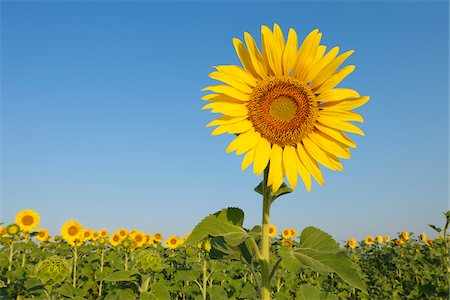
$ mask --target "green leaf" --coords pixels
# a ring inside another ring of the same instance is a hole
[[[227,208],[210,215],[203,219],[193,230],[189,237],[185,242],[185,244],[196,244],[205,238],[223,236],[225,240],[225,242],[231,246],[235,246],[241,243],[246,236],[247,238],[247,232],[242,227],[244,218],[244,214],[242,210],[238,208]]]
[[[117,271],[115,272],[110,274],[104,278],[104,281],[110,282],[127,281],[133,281],[135,278],[132,276],[136,274],[135,271]]]
[[[442,230],[442,229],[434,225],[430,224],[427,225],[436,231],[436,232],[440,233]]]
[[[144,293],[141,294],[141,300],[170,300],[170,294],[168,289],[166,285],[160,282],[157,283],[152,285],[151,291]]]
[[[302,285],[300,285],[297,291],[296,295],[296,299],[301,300],[307,300],[311,299],[322,300],[338,300],[338,297],[330,293],[324,292],[322,292],[313,286],[306,284]]]
[[[300,243],[299,247],[293,250],[287,250],[284,246],[280,250],[280,254],[283,258],[285,267],[291,264],[292,271],[301,264],[318,272],[326,274],[331,273],[336,273],[339,277],[350,285],[359,289],[367,294],[367,290],[351,259],[348,255],[346,251],[340,249],[339,246],[331,236],[319,229],[314,227],[307,227],[302,232],[300,238]]]
[[[210,294],[210,299],[225,300],[229,299],[227,293],[223,287],[218,285],[213,285],[209,291],[208,289],[208,294]]]
[[[283,182],[279,189],[278,188],[277,192],[272,195],[272,203],[279,197],[286,194],[293,192],[293,188],[292,190],[287,184]],[[263,181],[261,181],[258,186],[254,188],[254,191],[262,195],[263,195]]]

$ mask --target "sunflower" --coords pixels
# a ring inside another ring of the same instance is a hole
[[[83,241],[88,241],[93,239],[93,231],[91,229],[87,228],[86,229],[82,229],[82,237]]]
[[[389,242],[390,240],[390,236],[388,235],[387,234],[384,238],[385,242]]]
[[[45,228],[41,228],[37,230],[37,232],[36,239],[40,241],[40,242],[44,242],[48,241],[49,237],[50,237],[49,234],[48,230],[44,229]]]
[[[401,234],[400,238],[405,242],[409,239],[409,232],[407,231],[403,231]]]
[[[381,235],[377,235],[379,236],[376,236],[376,241],[378,244],[382,244],[383,242],[383,237]]]
[[[374,240],[373,236],[370,235],[365,238],[365,243],[368,245],[372,245],[374,242]]]
[[[283,229],[282,233],[282,237],[283,239],[287,239],[290,238],[291,233],[290,230],[291,229]]]
[[[92,234],[92,240],[95,241],[100,237],[100,235],[98,231],[93,231]]]
[[[82,225],[77,221],[75,221],[72,219],[63,224],[61,228],[61,235],[63,239],[73,246],[79,244],[74,242],[76,241],[80,241],[83,239],[82,232]]]
[[[420,239],[425,242],[427,239],[426,235],[423,231],[420,235]]]
[[[290,236],[291,238],[295,238],[297,236],[297,232],[296,229],[292,228],[290,230]]]
[[[112,246],[117,247],[120,243],[122,239],[119,233],[120,232],[115,232],[117,233],[113,233],[109,238],[109,242]]]
[[[352,110],[364,104],[370,99],[367,95],[362,97],[354,89],[335,87],[356,68],[352,65],[337,69],[355,51],[351,50],[339,55],[339,47],[335,47],[326,53],[326,47],[320,44],[322,34],[316,29],[309,33],[299,48],[297,35],[294,29],[290,28],[286,42],[279,26],[275,23],[273,31],[266,26],[262,26],[262,52],[260,52],[252,36],[245,31],[244,36],[246,46],[237,38],[233,39],[234,47],[243,66],[229,65],[215,66],[216,71],[210,73],[208,77],[225,83],[207,87],[202,90],[213,92],[204,96],[202,100],[211,101],[202,109],[211,109],[211,112],[224,114],[206,126],[218,126],[211,135],[226,133],[238,135],[229,145],[225,152],[236,151],[236,155],[245,154],[242,163],[242,171],[253,162],[253,172],[259,175],[268,167],[268,179],[267,186],[272,186],[273,193],[277,191],[286,177],[292,188],[296,187],[299,174],[309,192],[312,187],[311,175],[322,186],[324,182],[318,163],[332,170],[344,170],[339,158],[350,159],[349,147],[356,148],[356,144],[342,131],[364,135],[363,131],[350,122],[363,122],[363,118]]]
[[[163,236],[162,233],[158,232],[154,234],[154,240],[159,243],[163,240]]]
[[[356,243],[357,245],[355,238],[351,237],[347,242],[347,246],[352,249],[355,249],[356,247]]]
[[[7,232],[5,227],[4,226],[0,226],[0,236],[3,237],[7,235]]]
[[[14,236],[18,235],[20,231],[20,227],[16,224],[15,223],[11,224],[6,227],[6,231],[9,236]]]
[[[271,224],[269,226],[269,237],[273,237],[277,235],[277,227],[275,225]]]
[[[432,247],[433,243],[433,240],[432,239],[428,239],[426,240],[425,241],[425,245],[430,246],[428,247]]]
[[[288,239],[282,239],[282,245],[286,246],[290,248],[292,248],[294,244],[292,240]]]
[[[171,235],[165,242],[165,246],[169,248],[175,249],[176,248],[180,245],[180,240],[178,236]]]
[[[36,228],[39,224],[40,218],[39,214],[33,210],[29,209],[27,209],[20,211],[16,216],[15,222],[19,225],[19,226],[21,230],[29,232]]]
[[[123,239],[129,236],[129,234],[128,230],[127,230],[124,228],[119,228],[118,231],[117,231],[120,236],[121,239]]]
[[[134,229],[130,235],[130,238],[133,243],[133,247],[135,248],[142,247],[146,241],[146,238],[144,233],[140,231]]]
[[[150,234],[145,234],[145,239],[146,239],[144,244],[147,246],[153,245],[153,236]]]
[[[105,238],[108,236],[108,231],[105,229],[101,229],[99,232],[99,236]]]

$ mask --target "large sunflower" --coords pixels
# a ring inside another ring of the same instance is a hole
[[[35,211],[30,209],[26,209],[21,211],[16,215],[16,222],[19,226],[21,230],[28,232],[32,231],[34,229],[38,226],[40,221],[40,217],[38,213]]]
[[[73,245],[77,241],[82,241],[83,239],[82,224],[75,220],[75,221],[72,219],[63,224],[61,228],[61,234],[62,238],[70,244]]]
[[[334,47],[326,53],[326,47],[320,44],[322,34],[317,29],[310,32],[299,48],[296,31],[290,28],[286,42],[279,26],[275,23],[273,31],[266,26],[262,26],[262,52],[260,52],[252,36],[245,31],[244,35],[245,45],[238,38],[233,39],[234,47],[243,66],[229,65],[215,66],[216,71],[209,74],[212,79],[221,80],[224,84],[210,86],[204,89],[214,93],[206,95],[201,99],[212,102],[202,108],[211,109],[213,113],[223,114],[207,126],[218,126],[211,135],[226,133],[238,135],[225,150],[229,152],[236,151],[236,155],[245,154],[242,163],[242,171],[253,162],[253,170],[258,176],[269,166],[267,185],[272,187],[273,192],[278,190],[286,176],[292,188],[296,187],[299,173],[308,191],[312,188],[311,175],[322,186],[324,182],[318,163],[332,170],[344,170],[339,158],[350,158],[349,147],[356,147],[355,143],[342,131],[364,135],[361,129],[349,122],[363,122],[362,117],[351,110],[364,104],[369,100],[368,96],[361,97],[354,89],[335,87],[356,68],[352,65],[337,69],[352,54],[353,50],[338,55],[339,47]]]

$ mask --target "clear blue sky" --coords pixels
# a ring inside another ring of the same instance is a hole
[[[357,50],[347,63],[358,66],[342,85],[371,96],[371,102],[358,110],[365,117],[365,137],[353,136],[359,148],[352,151],[352,159],[343,161],[344,173],[324,170],[325,186],[314,184],[310,194],[300,185],[295,192],[276,201],[272,208],[272,222],[280,228],[318,226],[341,241],[353,235],[359,240],[368,234],[394,234],[402,230],[431,233],[426,224],[443,224],[442,211],[448,210],[448,81],[449,5],[447,1],[399,2],[122,2],[25,2],[3,1],[1,5],[2,55],[2,193],[0,220],[9,223],[20,209],[31,208],[41,213],[41,225],[55,234],[66,220],[74,218],[89,228],[115,230],[120,226],[165,234],[185,234],[206,215],[229,206],[241,207],[246,213],[245,226],[260,224],[261,198],[251,190],[261,181],[249,170],[240,172],[242,157],[224,153],[233,136],[210,136],[211,129],[204,126],[216,116],[202,109],[201,89],[214,82],[207,76],[213,65],[239,63],[231,42],[233,37],[242,38],[244,30],[250,32],[259,43],[261,25],[279,23],[285,33],[293,26],[301,38],[317,27],[323,32],[323,45]]]

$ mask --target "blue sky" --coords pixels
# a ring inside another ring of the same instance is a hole
[[[448,209],[448,42],[448,1],[402,2],[123,2],[24,2],[2,1],[2,193],[0,220],[9,223],[20,209],[31,208],[40,212],[42,226],[57,234],[61,225],[72,217],[88,228],[115,230],[121,226],[162,233],[184,235],[206,215],[228,206],[241,207],[246,214],[245,225],[249,227],[261,223],[261,198],[251,190],[261,181],[249,170],[240,172],[242,157],[224,153],[233,136],[210,136],[211,129],[204,126],[216,116],[202,109],[201,88],[214,83],[207,75],[215,64],[240,64],[231,43],[233,37],[242,38],[244,30],[250,33],[260,42],[260,25],[279,23],[285,33],[293,26],[301,38],[317,27],[323,32],[322,44],[330,47],[338,45],[343,50],[357,50],[347,62],[358,67],[341,85],[371,96],[371,102],[358,110],[366,120],[361,126],[366,133],[366,137],[352,136],[359,147],[352,151],[352,159],[343,161],[344,173],[324,170],[325,186],[314,184],[310,194],[300,184],[295,192],[276,201],[272,207],[271,219],[279,228],[317,226],[341,241],[353,236],[361,240],[365,235],[392,234],[404,230],[430,233],[426,224],[443,224],[442,212]]]

